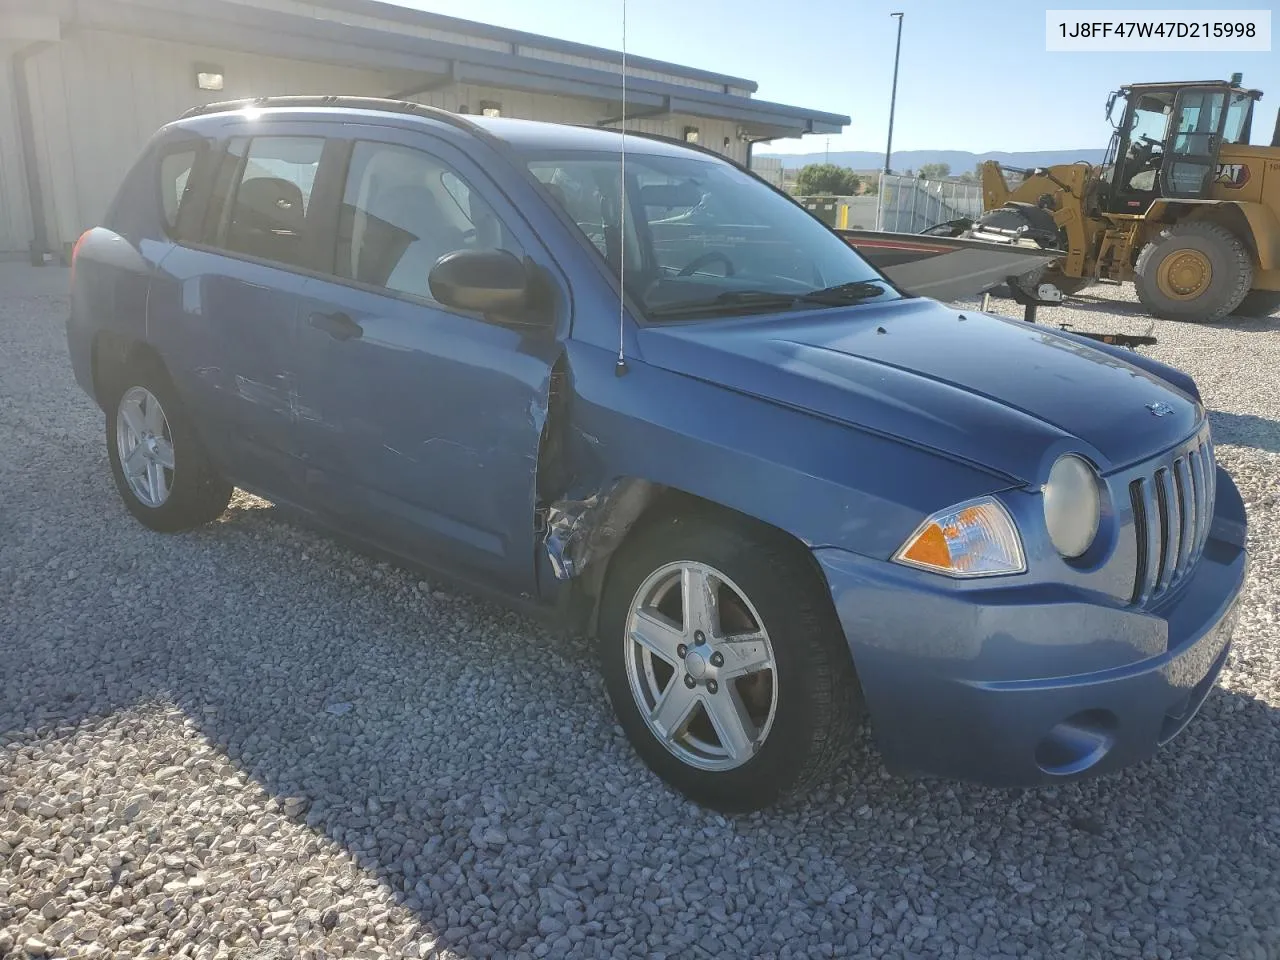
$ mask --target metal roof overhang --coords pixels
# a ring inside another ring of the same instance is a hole
[[[258,54],[421,76],[422,89],[453,82],[468,83],[601,101],[620,111],[621,75],[608,71],[523,56],[233,4],[195,0],[0,0],[0,10],[37,10],[58,15],[68,27],[119,32],[179,42],[204,44]],[[850,122],[848,117],[700,88],[627,75],[627,107],[653,115],[660,110],[698,117],[735,121],[754,137],[784,137],[812,133],[837,133]]]
[[[430,12],[382,0],[309,0],[314,5],[330,9],[440,30],[462,33],[495,41],[587,58],[610,60],[619,56],[617,51]],[[635,55],[628,56],[628,64],[634,68],[670,73],[686,78],[700,80],[745,89],[755,94],[759,85],[751,80]]]

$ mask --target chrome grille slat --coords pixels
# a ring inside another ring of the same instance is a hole
[[[1216,493],[1216,469],[1211,441],[1206,431],[1129,475],[1128,486],[1135,538],[1135,576],[1131,602],[1135,605],[1145,605],[1158,599],[1182,581],[1196,566],[1209,536]]]
[[[1144,603],[1152,596],[1156,586],[1161,548],[1158,537],[1159,526],[1155,511],[1155,499],[1151,485],[1146,479],[1140,478],[1131,482],[1130,491],[1135,520],[1135,530],[1138,536],[1137,563],[1133,601],[1136,605]]]
[[[1187,569],[1196,535],[1196,515],[1194,503],[1195,494],[1188,461],[1194,453],[1175,461],[1174,476],[1177,493],[1177,502],[1180,519],[1180,538],[1174,580],[1178,579]]]
[[[1156,589],[1157,593],[1164,592],[1171,585],[1175,568],[1178,546],[1179,532],[1177,528],[1178,514],[1170,468],[1162,468],[1156,471],[1155,480],[1158,519],[1162,546],[1159,572]]]
[[[1201,492],[1202,497],[1201,502],[1202,529],[1197,554],[1202,552],[1207,541],[1211,524],[1216,494],[1216,469],[1211,444],[1207,442],[1201,446],[1202,456],[1202,468],[1204,481]]]
[[[1203,545],[1206,511],[1204,500],[1205,475],[1204,470],[1204,446],[1199,446],[1188,456],[1193,493],[1190,503],[1195,516],[1195,532],[1188,564],[1194,564],[1198,558]]]

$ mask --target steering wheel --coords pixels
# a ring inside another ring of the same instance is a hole
[[[722,262],[726,270],[726,276],[732,276],[736,273],[732,261],[723,253],[719,251],[712,251],[696,258],[678,272],[676,276],[681,278],[690,276],[700,268],[716,261]]]

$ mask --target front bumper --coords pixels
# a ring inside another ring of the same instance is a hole
[[[896,772],[930,774],[1008,786],[1039,784],[1112,771],[1147,758],[1184,728],[1209,693],[1227,657],[1247,565],[1244,506],[1231,478],[1219,469],[1214,521],[1201,561],[1176,592],[1152,610],[1105,604],[1076,591],[1044,584],[964,584],[834,549],[816,549],[850,647],[885,765]]]

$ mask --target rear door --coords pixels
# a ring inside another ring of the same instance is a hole
[[[1168,145],[1161,166],[1160,177],[1161,193],[1165,198],[1199,199],[1207,196],[1218,159],[1225,120],[1227,91],[1222,88],[1188,88],[1180,91],[1174,101]]]
[[[328,277],[306,283],[300,325],[299,398],[309,500],[356,533],[413,558],[475,574],[514,590],[532,592],[535,585],[535,482],[551,372],[569,325],[561,307],[559,332],[517,330],[442,306],[431,297],[427,274],[441,255],[460,249],[503,249],[541,264],[557,279],[560,303],[567,303],[567,288],[547,250],[480,164],[443,139],[407,130],[350,127],[348,175],[333,186],[336,236]]]
[[[299,296],[316,256],[315,211],[310,201],[325,149],[324,128],[300,124],[275,124],[252,135],[234,135],[224,140],[201,216],[199,235],[180,245],[162,262],[162,274],[154,288],[150,312],[152,336],[186,388],[200,420],[208,425],[209,443],[231,476],[240,484],[284,499],[299,499],[303,490],[301,464],[298,456],[296,355]]]

